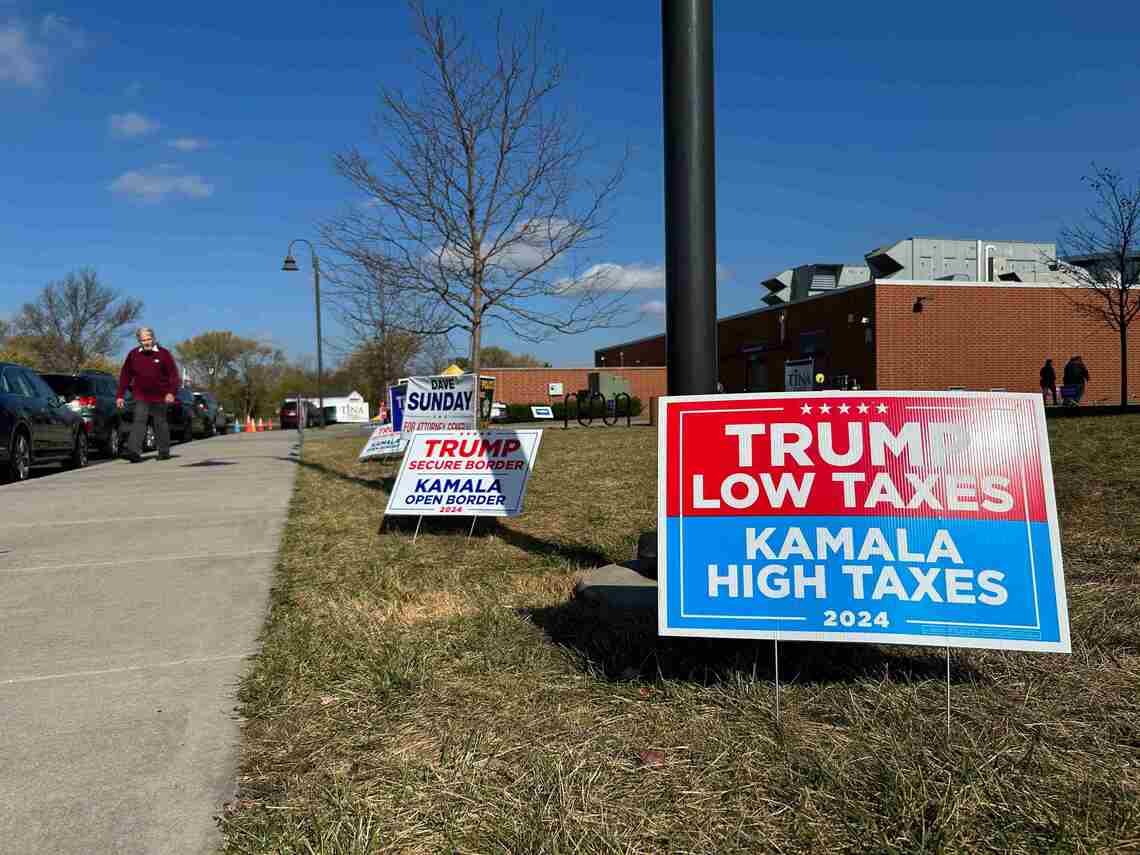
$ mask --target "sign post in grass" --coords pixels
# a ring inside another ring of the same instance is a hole
[[[666,635],[901,644],[941,646],[946,648],[949,716],[949,647],[1069,653],[1070,639],[1052,470],[1041,396],[1034,394],[947,392],[810,392],[666,397],[659,402],[659,633]]]

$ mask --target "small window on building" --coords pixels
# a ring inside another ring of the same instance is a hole
[[[827,338],[826,331],[822,330],[814,330],[800,333],[799,340],[799,351],[801,355],[810,355],[827,352]]]

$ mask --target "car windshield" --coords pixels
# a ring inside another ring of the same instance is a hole
[[[43,374],[42,377],[55,393],[67,401],[74,400],[83,395],[93,394],[86,379],[69,375],[49,374]]]

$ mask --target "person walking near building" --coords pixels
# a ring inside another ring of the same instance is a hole
[[[139,347],[133,348],[127,356],[120,373],[116,402],[119,410],[125,407],[124,393],[129,389],[133,397],[132,424],[125,457],[132,463],[141,462],[142,445],[148,420],[153,421],[156,437],[159,460],[170,459],[170,439],[167,418],[167,406],[174,401],[174,395],[178,387],[179,373],[174,359],[169,351],[159,345],[151,328],[142,326],[137,332]]]
[[[1089,373],[1080,355],[1074,355],[1065,365],[1063,373],[1063,382],[1065,386],[1072,388],[1072,399],[1074,403],[1079,403],[1083,396],[1087,385],[1091,378]]]
[[[1046,404],[1050,393],[1052,397],[1052,404],[1057,406],[1056,372],[1051,359],[1046,359],[1044,366],[1040,370],[1040,385]]]

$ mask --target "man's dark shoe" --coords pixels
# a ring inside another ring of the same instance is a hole
[[[167,453],[166,454],[160,453],[157,455],[157,459],[161,461],[171,459],[171,454]]]
[[[139,463],[143,461],[143,459],[140,454],[134,453],[127,453],[123,456],[128,462],[133,463]]]

